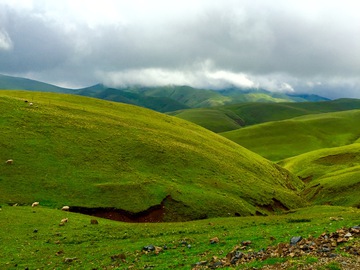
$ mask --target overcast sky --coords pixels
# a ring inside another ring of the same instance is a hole
[[[136,84],[152,86],[173,84],[216,89],[229,86],[260,87],[275,91],[310,92],[333,98],[338,97],[360,97],[360,1],[352,0],[181,0],[118,0],[0,0],[0,73],[25,77],[68,87],[85,87],[99,82],[112,86],[122,86]]]

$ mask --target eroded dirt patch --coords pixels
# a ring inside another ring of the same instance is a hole
[[[324,165],[330,166],[336,164],[344,164],[353,161],[357,156],[356,154],[352,153],[341,153],[343,154],[330,155],[317,159],[315,162],[319,164]]]
[[[78,206],[71,206],[69,211],[73,212],[89,215],[108,219],[125,222],[132,222],[136,223],[143,222],[163,222],[166,212],[165,203],[172,200],[171,196],[167,196],[159,205],[155,205],[143,211],[135,213],[128,211],[120,209],[108,207],[90,208]]]
[[[267,210],[269,212],[286,211],[287,211],[290,209],[283,204],[283,203],[278,200],[274,198],[272,200],[272,203],[265,205],[258,205],[259,208]]]

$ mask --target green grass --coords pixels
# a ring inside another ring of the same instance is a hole
[[[309,115],[294,118],[287,120],[265,123],[232,131],[220,133],[225,137],[270,160],[277,161],[314,150],[332,147],[342,146],[354,143],[360,138],[360,132],[357,126],[360,121],[360,110],[351,110],[349,111]]]
[[[4,160],[0,167],[0,181],[2,188],[0,195],[0,203],[17,203],[29,205],[34,201],[40,201],[43,206],[58,207],[65,205],[91,207],[113,207],[135,212],[146,210],[151,206],[158,205],[168,195],[180,203],[168,205],[166,220],[185,220],[221,216],[248,215],[258,212],[267,213],[267,205],[275,204],[273,199],[281,202],[287,208],[299,207],[305,203],[296,193],[302,188],[302,183],[280,167],[228,140],[203,128],[177,118],[134,106],[71,95],[20,91],[0,91],[0,127],[1,145],[0,160]],[[14,160],[14,165],[6,165],[4,161],[10,158]],[[24,100],[35,103],[31,107]]]
[[[360,199],[358,195],[358,191],[360,186],[360,144],[356,143],[350,145],[339,147],[318,150],[303,154],[280,162],[280,165],[306,180],[306,187],[303,193],[306,198],[316,204],[326,204],[352,206],[360,207]]]
[[[168,115],[173,115],[177,117],[194,123],[212,131],[218,133],[236,129],[240,128],[243,120],[231,111],[229,109],[228,111],[216,109],[217,107],[213,108],[201,108],[184,110],[173,112]]]
[[[360,100],[356,99],[339,99],[339,100],[315,102],[282,102],[278,103],[262,102],[249,102],[237,104],[214,107],[206,109],[190,109],[177,111],[169,113],[170,114],[197,124],[217,133],[229,131],[237,129],[246,126],[254,125],[267,122],[283,120],[305,115],[348,110],[355,109],[360,109]]]
[[[354,226],[360,224],[360,213],[358,209],[341,207],[322,206],[300,209],[287,214],[264,217],[219,218],[181,223],[138,224],[117,222],[98,218],[99,225],[90,225],[91,217],[79,214],[65,212],[40,206],[36,208],[3,206],[0,212],[0,233],[1,247],[0,261],[1,269],[23,269],[27,267],[31,269],[109,269],[118,267],[120,269],[143,269],[151,266],[157,269],[190,269],[192,264],[205,260],[210,260],[214,256],[221,258],[246,239],[253,242],[245,252],[259,250],[268,246],[274,246],[281,242],[288,242],[293,235],[301,235],[306,238],[310,235],[317,237],[324,232],[334,232],[337,228]],[[284,261],[289,258],[273,258],[263,262],[252,262],[239,269],[257,267]],[[158,254],[150,253],[146,254],[141,251],[143,247],[151,244],[162,247],[165,245],[169,248]],[[310,264],[316,262],[316,257],[295,259],[294,264]],[[288,219],[303,219],[308,218],[312,222],[288,223]],[[218,237],[220,242],[212,246],[208,241],[214,237]],[[123,254],[125,260],[116,259],[112,261],[111,256]],[[59,226],[60,220],[66,217],[70,220],[63,226]],[[338,221],[330,221],[329,217],[343,217]],[[72,262],[65,262],[65,258],[77,258]],[[184,240],[191,248],[181,244]]]

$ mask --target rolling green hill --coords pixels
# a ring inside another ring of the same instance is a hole
[[[360,207],[360,198],[358,193],[360,184],[360,140],[357,140],[359,143],[352,144],[344,146],[332,148],[322,149],[306,153],[280,162],[280,165],[302,178],[307,184],[306,189],[302,192],[306,198],[316,204],[326,204],[347,206]]]
[[[94,89],[98,88],[90,87],[85,89],[77,90],[75,94],[103,99],[106,100],[120,102],[139,106],[151,109],[160,112],[165,112],[183,109],[189,108],[189,107],[172,99],[165,97],[157,97],[147,96],[135,93],[123,91],[118,89],[109,88],[105,88],[100,91]]]
[[[125,88],[120,90],[137,93],[149,96],[158,97],[165,97],[170,98],[192,108],[204,108],[244,102],[294,102],[320,100],[327,100],[329,99],[314,95],[294,95],[272,92],[262,89],[252,88],[248,89],[236,88],[232,88],[220,90],[197,89],[189,86],[175,86],[149,87],[134,86]]]
[[[72,95],[21,91],[0,91],[0,127],[1,145],[0,160],[14,159],[14,163],[0,165],[0,182],[2,187],[0,195],[0,203],[9,203],[30,204],[34,201],[40,201],[43,206],[56,207],[66,205],[92,208],[111,207],[137,213],[158,207],[165,207],[164,220],[186,220],[217,216],[250,215],[297,207],[305,203],[295,194],[302,186],[302,182],[282,168],[230,141],[201,127],[174,117],[168,116],[135,106]]]
[[[221,106],[203,109],[191,109],[176,111],[168,114],[193,122],[217,133],[234,130],[244,126],[248,126],[266,122],[283,120],[304,115],[341,111],[355,109],[360,109],[360,99],[337,99],[339,100],[312,102],[294,102],[278,103],[252,102]]]
[[[350,110],[341,112],[317,114],[303,116],[281,121],[271,122],[261,124],[243,128],[232,131],[220,133],[225,137],[259,154],[268,159],[275,161],[294,156],[314,150],[324,148],[342,146],[354,143],[360,138],[360,131],[358,127],[360,120],[360,110]]]
[[[189,108],[195,108],[210,107],[243,102],[283,102],[288,101],[290,102],[328,100],[325,98],[314,95],[297,95],[272,92],[262,89],[252,88],[248,89],[238,88],[231,88],[219,90],[199,89],[188,86],[162,86],[156,87],[134,86],[130,86],[117,89],[98,84],[92,86],[79,89],[69,89],[33,80],[22,78],[3,75],[0,75],[0,89],[5,89],[26,90],[48,92],[67,93],[76,94],[136,105],[162,112],[166,112]]]
[[[38,81],[24,78],[20,77],[16,77],[4,75],[0,74],[0,89],[9,89],[22,90],[41,91],[46,92],[67,93],[73,93],[73,90],[71,89],[59,87],[54,85]]]

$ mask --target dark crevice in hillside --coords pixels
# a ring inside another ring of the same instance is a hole
[[[354,160],[358,156],[354,153],[339,153],[341,154],[330,155],[322,157],[316,160],[315,159],[315,163],[327,166],[331,166],[335,164],[345,164]]]
[[[304,190],[303,195],[306,196],[309,201],[310,201],[316,198],[323,189],[324,187],[320,185],[320,183],[317,184],[312,186]]]
[[[309,175],[311,176],[303,177],[299,176],[297,177],[305,183],[309,183],[313,178],[313,175]]]
[[[77,206],[71,206],[69,211],[73,212],[89,215],[108,219],[125,222],[141,223],[142,222],[163,222],[166,210],[165,207],[165,203],[173,200],[169,194],[160,204],[152,206],[145,210],[137,213],[132,212],[125,210],[109,207],[104,207],[92,208]]]
[[[256,205],[261,209],[263,209],[269,212],[286,211],[290,210],[289,208],[285,206],[282,202],[274,198],[273,198],[271,203],[264,205]]]

